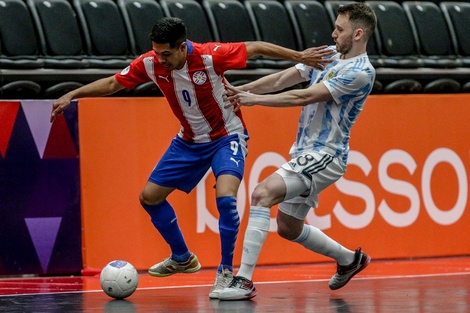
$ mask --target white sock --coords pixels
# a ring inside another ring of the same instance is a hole
[[[241,266],[236,276],[241,276],[247,279],[252,280],[254,270],[259,254],[269,232],[270,220],[270,208],[256,206],[252,206],[250,209],[250,215],[243,243],[243,251],[241,261]]]
[[[305,247],[305,248],[315,252],[335,259],[338,264],[343,265],[348,265],[354,262],[355,252],[345,248],[341,245],[329,237],[325,234],[319,229],[310,225],[304,224],[303,230],[299,237],[292,241],[298,243]]]

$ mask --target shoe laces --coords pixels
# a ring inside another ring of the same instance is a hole
[[[231,280],[233,279],[233,275],[231,275],[231,272],[221,272],[223,273],[219,273],[216,278],[216,286],[221,287],[226,287]]]
[[[172,257],[170,257],[161,262],[162,266],[166,267],[171,266],[172,268],[176,268],[178,265],[179,264],[175,261],[170,258]]]

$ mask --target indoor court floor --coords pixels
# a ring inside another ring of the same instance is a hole
[[[335,270],[335,263],[304,265],[260,266],[256,268],[254,279],[258,294],[253,300],[237,301],[227,301],[209,300],[208,295],[215,276],[214,269],[205,269],[193,274],[179,274],[163,278],[154,278],[142,272],[139,276],[139,286],[135,293],[125,300],[112,300],[101,290],[98,276],[7,278],[0,278],[0,313],[30,312],[35,313],[64,312],[77,313],[81,312],[130,313],[165,312],[193,312],[197,313],[214,312],[264,313],[269,312],[355,313],[360,312],[440,313],[457,313],[470,312],[470,256],[431,259],[382,261],[372,261],[368,268],[361,272],[340,290],[332,291],[328,288],[328,281]]]

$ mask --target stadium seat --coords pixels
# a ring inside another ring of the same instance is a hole
[[[456,93],[460,91],[461,89],[461,85],[457,80],[450,78],[441,78],[432,81],[426,84],[423,88],[423,92],[426,93]]]
[[[418,81],[414,79],[406,78],[402,79],[400,79],[393,81],[389,83],[383,88],[383,92],[386,94],[399,94],[418,93],[422,91],[422,84]]]
[[[444,17],[440,8],[435,3],[427,1],[406,1],[402,3],[413,30],[413,34],[424,66],[428,67],[449,68],[453,68],[461,66],[461,62],[457,57],[452,44],[451,36]]]
[[[152,81],[148,81],[150,82],[143,83],[137,86],[131,91],[128,92],[133,96],[142,97],[151,97],[149,96],[157,97],[155,96],[163,97],[163,94],[156,84]]]
[[[380,57],[380,66],[398,71],[393,79],[382,78],[382,81],[385,85],[383,89],[383,93],[394,94],[418,93],[422,91],[422,83],[413,78],[412,74],[403,75],[400,69],[415,69],[423,67],[423,62],[418,56],[416,43],[414,39],[412,29],[403,7],[399,3],[392,1],[365,1],[375,13],[377,18],[377,26],[374,35]]]
[[[297,34],[298,40],[301,44],[300,48],[303,49],[325,45],[333,45],[334,42],[331,36],[333,29],[334,29],[323,5],[319,2],[315,0],[286,0],[284,4],[288,12]]]
[[[210,30],[210,26],[203,8],[199,2],[195,0],[160,0],[160,3],[167,17],[168,16],[177,17],[183,20],[186,25],[188,38],[192,41],[201,43],[214,41],[214,37]]]
[[[149,36],[155,23],[161,18],[165,17],[165,14],[162,8],[158,2],[154,0],[116,0],[123,16],[133,52],[137,55],[142,54],[152,49],[151,41]],[[161,92],[154,82],[150,81],[139,85],[131,91],[127,92],[133,96],[163,96]]]
[[[396,2],[392,1],[365,1],[375,13],[377,17],[377,27],[375,33],[376,42],[378,45],[378,50],[381,55],[381,66],[385,67],[400,68],[418,68],[423,66],[423,62],[418,56],[417,48],[410,23],[402,6]]]
[[[112,0],[73,0],[73,5],[77,14],[80,26],[83,31],[86,51],[89,56],[90,66],[100,68],[125,68],[135,58],[130,49],[130,43],[123,19],[117,4]]]
[[[247,10],[252,21],[257,39],[275,44],[295,50],[299,50],[299,44],[289,17],[287,10],[281,2],[274,0],[245,0],[244,3]],[[283,60],[276,60],[265,58],[263,58],[263,67],[276,68],[280,69],[287,68],[295,64],[294,62]]]
[[[78,88],[84,85],[85,84],[77,82],[71,81],[65,81],[67,82],[62,82],[52,85],[45,89],[43,93],[43,97],[49,99],[55,99],[61,96],[70,91]]]
[[[210,25],[216,41],[225,42],[233,42],[252,41],[256,40],[256,37],[253,26],[247,11],[243,4],[238,0],[203,0],[202,4],[207,14]],[[252,58],[247,61],[247,68],[259,68],[263,66],[262,62],[257,58]]]
[[[464,67],[470,67],[470,39],[470,2],[444,2],[446,1],[440,3],[440,7],[443,12],[451,34],[454,48],[461,60]]]
[[[39,44],[34,27],[27,5],[21,0],[2,0],[2,4],[0,8],[0,69],[23,69],[40,68],[44,66],[44,61],[40,58]]]
[[[324,2],[324,6],[330,18],[332,25],[334,25],[337,15],[338,8],[341,6],[353,3],[356,1],[340,0],[327,0]]]
[[[127,31],[132,46],[133,54],[140,55],[152,49],[151,42],[149,35],[157,20],[165,16],[163,10],[157,1],[153,0],[117,0],[117,3],[120,9],[124,19]]]
[[[67,0],[26,0],[32,15],[38,35],[42,54],[44,61],[44,67],[49,68],[83,68],[88,67],[88,62],[83,58],[86,58],[83,48],[83,44],[78,24],[72,7]]]
[[[240,1],[236,0],[203,0],[202,4],[206,12],[216,41],[225,42],[229,42],[252,41],[256,40],[256,37],[252,23],[246,9]]]
[[[33,81],[27,80],[18,80],[16,81],[8,82],[0,87],[0,99],[20,99],[37,98],[41,91],[41,86],[37,83]]]
[[[470,91],[470,81],[467,82],[462,85],[461,91],[464,92],[469,93]]]

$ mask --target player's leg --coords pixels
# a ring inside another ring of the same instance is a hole
[[[304,214],[299,212],[305,212],[305,216],[310,209],[310,205],[302,204],[280,203],[277,218],[278,230],[278,234],[282,237],[286,239],[300,244],[307,249],[322,255],[335,259],[339,264],[348,265],[354,261],[354,252],[345,248],[322,232],[321,230],[313,226],[304,223],[304,218],[300,219]]]
[[[149,213],[152,222],[169,246],[171,250],[171,256],[163,261],[153,266],[149,269],[149,274],[159,277],[166,276],[176,273],[191,273],[199,270],[201,266],[196,256],[188,249],[181,231],[178,222],[174,209],[166,199],[169,194],[176,189],[182,190],[188,193],[191,191],[208,169],[209,165],[195,164],[198,159],[197,150],[188,145],[179,138],[175,138],[152,172],[147,183],[140,194],[140,201],[145,210]]]
[[[292,208],[300,206],[297,204],[291,204],[281,203],[279,207],[277,218],[278,226],[278,232],[282,237],[302,245],[307,249],[319,254],[333,258],[337,263],[337,271],[331,279],[329,283],[329,287],[334,290],[338,289],[346,285],[352,277],[367,267],[370,262],[371,258],[363,252],[359,248],[354,251],[349,250],[328,236],[319,229],[310,225],[304,224],[304,219],[299,219],[300,215],[293,216],[293,211],[298,212],[304,210],[307,212],[310,210],[310,206],[305,204],[302,210]],[[290,210],[286,208],[289,206]]]
[[[354,251],[349,250],[328,236],[319,229],[311,225],[304,224],[304,220],[307,213],[310,209],[310,205],[303,204],[303,208],[299,209],[299,204],[280,203],[277,219],[278,225],[278,232],[282,237],[297,243],[314,252],[334,259],[337,263],[337,271],[334,276],[330,279],[329,286],[333,291],[346,285],[352,277],[367,267],[370,262],[371,258],[363,252],[359,248]],[[306,214],[298,213],[302,211]]]
[[[270,213],[271,207],[280,202],[284,199],[286,192],[286,187],[282,178],[277,173],[273,173],[259,184],[255,188],[252,195],[251,200],[250,214],[247,228],[245,232],[244,242],[244,246],[241,263],[237,276],[241,276],[249,280],[252,280],[254,269],[260,252],[268,234],[270,225]]]
[[[320,229],[303,223],[311,207],[318,207],[318,194],[343,176],[344,172],[344,167],[337,158],[326,159],[325,155],[311,154],[310,161],[306,165],[308,169],[316,168],[315,171],[309,171],[307,175],[301,178],[305,181],[311,180],[309,194],[305,202],[299,197],[287,200],[280,204],[277,218],[278,228],[278,232],[282,237],[297,243],[312,251],[332,258],[336,260],[338,269],[336,274],[331,279],[329,285],[331,289],[338,289],[342,287],[356,274],[366,267],[370,261],[370,257],[363,253],[360,248],[355,251],[349,250],[325,234]],[[286,178],[292,172],[288,171],[283,177]],[[306,173],[304,168],[301,173]]]
[[[236,196],[241,180],[237,177],[229,174],[225,174],[217,177],[216,188],[216,203],[219,214],[219,231],[221,242],[221,261],[218,270],[220,273],[224,268],[232,271],[233,255],[236,239],[238,235],[240,220],[237,208],[237,200]]]
[[[184,272],[188,273],[197,271],[201,267],[195,255],[190,252],[186,244],[178,224],[176,215],[174,209],[165,198],[175,189],[161,186],[148,181],[141,193],[140,198],[141,204],[150,216],[153,224],[170,247],[171,251],[171,256],[163,261],[153,266],[149,270],[149,274],[153,276],[162,277],[180,272]]]
[[[219,231],[221,243],[221,261],[218,267],[214,284],[209,294],[210,298],[217,299],[220,291],[233,279],[233,256],[235,245],[239,230],[240,220],[237,208],[237,195],[241,180],[243,176],[246,151],[246,143],[243,136],[229,136],[216,143],[215,151],[212,162],[212,167],[216,180],[216,202],[219,215]]]
[[[236,195],[240,181],[236,176],[226,174],[218,177],[216,185],[216,203],[219,214],[219,232],[221,244],[221,260],[217,269],[216,278],[209,295],[210,299],[219,299],[219,292],[233,279],[233,256],[235,245],[239,230],[240,220],[237,208],[237,200]],[[226,192],[225,192],[221,189],[226,189]]]
[[[244,235],[243,250],[240,268],[236,276],[224,290],[219,293],[219,300],[235,300],[250,299],[256,296],[257,292],[252,281],[253,274],[260,252],[269,232],[270,222],[270,208],[285,197],[286,189],[282,179],[278,174],[273,173],[256,187],[252,196],[252,205],[250,208],[250,215],[247,228]]]

